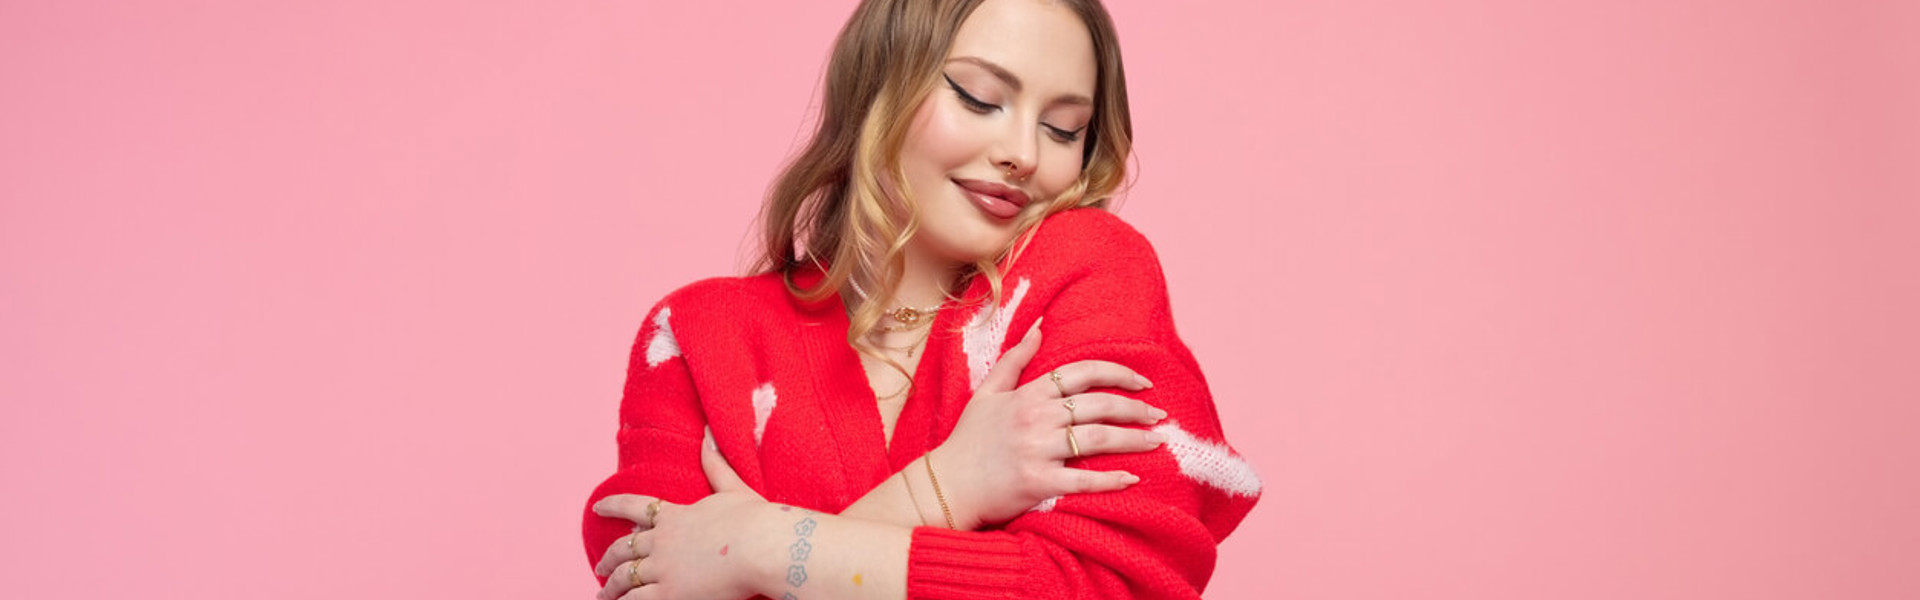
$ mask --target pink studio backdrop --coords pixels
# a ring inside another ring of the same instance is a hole
[[[1920,595],[1920,318],[1920,5],[1910,2],[1114,2],[1137,113],[1140,179],[1119,212],[1158,244],[1183,333],[1207,369],[1231,438],[1267,481],[1264,501],[1224,546],[1211,598],[1912,598]],[[3,2],[0,18],[0,597],[587,598],[594,589],[576,535],[582,498],[612,466],[614,417],[631,341],[649,304],[691,279],[738,272],[758,197],[802,133],[827,46],[853,2],[204,2]]]

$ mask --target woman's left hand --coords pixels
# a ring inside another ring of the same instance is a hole
[[[756,594],[752,585],[759,574],[750,559],[762,552],[748,546],[755,537],[751,535],[774,507],[743,483],[714,447],[710,434],[703,448],[702,463],[715,493],[689,505],[676,505],[648,496],[633,494],[610,495],[593,504],[595,514],[635,521],[635,533],[620,538],[608,548],[594,572],[609,579],[598,595],[599,600],[681,599],[702,600],[738,600]]]

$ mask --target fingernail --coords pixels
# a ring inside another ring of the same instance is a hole
[[[1130,485],[1138,483],[1141,479],[1140,477],[1131,473],[1122,473],[1122,479],[1126,484]]]
[[[1168,416],[1167,412],[1161,409],[1150,407],[1150,417],[1157,422],[1164,419]]]
[[[1164,443],[1167,439],[1167,435],[1157,432],[1149,432],[1145,435],[1145,439],[1150,443],[1158,445]]]
[[[1141,387],[1151,389],[1153,386],[1152,382],[1142,375],[1136,374],[1136,380]]]

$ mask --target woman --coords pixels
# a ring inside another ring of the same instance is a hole
[[[587,552],[604,583],[601,597],[733,599],[757,594],[781,598],[1197,597],[1211,574],[1215,547],[1255,504],[1260,483],[1226,445],[1198,366],[1174,333],[1157,259],[1144,239],[1102,208],[1123,180],[1131,133],[1121,63],[1110,19],[1096,0],[866,0],[840,34],[829,67],[823,118],[811,144],[777,182],[766,206],[766,255],[757,276],[706,280],[680,289],[656,306],[639,334],[621,410],[619,470],[594,492],[584,527]]]

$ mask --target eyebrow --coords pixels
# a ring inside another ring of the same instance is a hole
[[[970,56],[962,56],[949,59],[948,62],[965,62],[981,67],[1005,83],[1016,93],[1020,92],[1023,86],[1021,80],[1009,70],[997,64],[982,58]],[[1068,94],[1055,100],[1060,103],[1092,106],[1092,99],[1085,96],[1076,94]]]

